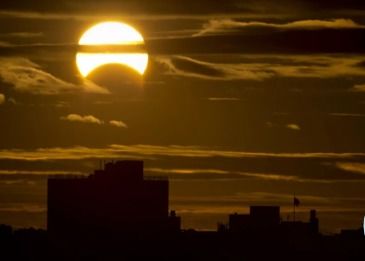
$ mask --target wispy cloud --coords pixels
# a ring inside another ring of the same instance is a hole
[[[33,150],[0,150],[0,159],[8,159],[34,161],[41,160],[53,160],[62,159],[66,160],[79,159],[112,159],[128,157],[150,158],[156,156],[163,156],[197,158],[213,158],[217,157],[228,158],[273,158],[296,159],[348,159],[365,158],[365,153],[283,153],[254,152],[219,150],[215,149],[191,146],[179,146],[175,145],[167,146],[143,145],[123,145],[116,144],[101,148],[77,147],[56,148],[41,148]]]
[[[5,203],[7,204],[1,203],[0,206],[0,212],[27,212],[31,213],[46,212],[46,206],[38,204],[20,203]]]
[[[296,131],[300,131],[301,129],[301,128],[298,124],[290,123],[292,124],[288,124],[285,126],[289,129]]]
[[[227,101],[240,101],[240,99],[239,98],[229,97],[210,97],[208,98],[207,99],[207,100],[212,101],[218,101],[216,102],[224,101],[222,102]]]
[[[302,180],[296,176],[292,176],[275,174],[263,173],[254,173],[235,171],[230,171],[219,169],[174,169],[152,168],[148,168],[144,171],[148,172],[164,174],[171,175],[176,178],[179,177],[184,177],[184,178],[188,177],[208,179],[210,178],[217,179],[229,180],[240,179],[248,179],[250,178],[266,180],[289,181],[310,181],[308,180]],[[314,181],[318,182],[319,180]]]
[[[365,163],[349,162],[338,162],[337,164],[336,162],[336,167],[343,170],[355,173],[365,175]]]
[[[4,41],[0,41],[0,47],[10,47],[13,46],[9,43]]]
[[[14,33],[10,33],[0,34],[0,37],[13,38],[37,38],[42,37],[45,35],[41,32],[12,32]]]
[[[144,11],[130,15],[130,12],[124,13],[119,12],[114,15],[110,13],[103,15],[104,14],[95,15],[95,11],[87,13],[83,10],[79,13],[75,13],[57,12],[41,12],[29,11],[7,10],[0,10],[0,17],[5,18],[30,19],[33,20],[65,20],[88,21],[113,20],[130,20],[134,19],[150,21],[169,20],[183,19],[182,20],[190,19],[206,21],[212,18],[212,15],[205,12],[196,12],[198,13],[190,12],[194,9],[190,9],[188,13],[181,14],[177,13],[171,14],[171,12],[154,14],[149,14]],[[283,18],[282,14],[245,13],[245,17],[250,19],[271,18]],[[242,13],[220,13],[214,12],[214,17],[223,19],[228,17],[233,18],[242,18]]]
[[[128,127],[124,122],[115,120],[111,120],[110,122],[109,120],[109,124],[112,126],[120,128],[128,128]]]
[[[62,120],[73,122],[89,123],[94,124],[100,125],[104,124],[104,122],[96,117],[91,115],[87,115],[83,116],[78,114],[70,114],[66,116],[59,118]]]
[[[356,92],[365,92],[365,84],[358,84],[354,86],[351,90],[351,91]]]
[[[365,117],[365,114],[351,113],[331,113],[328,115],[336,117],[350,117],[361,118]]]
[[[0,93],[0,105],[4,103],[5,101],[5,95]]]
[[[324,178],[320,177],[316,178],[310,177],[309,178],[301,176],[279,174],[265,173],[261,173],[238,171],[227,170],[221,169],[179,169],[157,168],[147,168],[144,170],[148,173],[156,173],[160,174],[165,175],[174,180],[185,180],[189,179],[198,180],[208,180],[223,181],[246,180],[251,179],[266,181],[292,182],[303,183],[331,184],[332,183],[354,182],[365,181],[362,179],[348,179]],[[348,171],[346,168],[342,170]]]
[[[0,178],[1,179],[6,176],[8,178],[18,177],[21,176],[22,178],[29,175],[36,176],[45,176],[62,175],[60,176],[67,175],[84,175],[88,174],[80,171],[75,171],[55,170],[7,170],[1,169],[0,172],[1,177]]]
[[[102,125],[106,124],[106,122],[92,115],[84,115],[74,114],[70,114],[62,117],[59,119],[72,122],[88,123],[91,124]],[[126,125],[123,121],[117,120],[111,120],[107,123],[111,126],[119,128],[128,128],[127,123]]]
[[[181,56],[170,56],[168,57],[156,57],[156,61],[163,65],[166,69],[165,74],[170,75],[202,79],[209,80],[253,80],[258,81],[273,77],[274,73],[267,70],[263,68],[255,68],[251,65],[246,66],[241,64],[223,64],[213,63],[202,61],[197,60],[189,57]]]
[[[344,19],[322,20],[303,20],[297,21],[281,24],[261,22],[257,21],[247,22],[243,22],[231,19],[214,19],[205,24],[200,32],[193,36],[199,36],[209,34],[218,34],[234,32],[241,31],[245,29],[256,28],[266,28],[278,30],[308,30],[331,29],[344,29],[365,28],[365,26],[358,24],[350,19]]]
[[[42,148],[31,150],[12,149],[8,150],[0,150],[0,162],[3,170],[7,170],[2,174],[27,175],[33,174],[39,176],[38,170],[53,170],[63,169],[65,165],[70,172],[77,172],[90,173],[95,167],[100,159],[106,160],[137,159],[145,161],[147,175],[157,173],[168,176],[173,180],[181,182],[188,180],[230,181],[238,180],[263,181],[273,183],[280,183],[284,182],[314,184],[341,184],[357,182],[357,184],[363,184],[365,176],[354,173],[356,166],[356,171],[364,166],[355,164],[365,162],[365,153],[276,153],[254,152],[220,150],[216,148],[207,148],[191,146],[165,146],[143,145],[119,145],[115,144],[105,147],[84,147]],[[16,169],[14,173],[9,172],[15,167],[14,162],[24,162],[24,168]],[[348,165],[337,165],[337,162],[346,162]],[[4,180],[14,180],[5,176]],[[28,179],[23,175],[20,179]],[[350,163],[355,165],[349,167]]]
[[[203,61],[189,57],[183,56],[159,56],[154,59],[162,65],[164,69],[163,73],[169,75],[210,80],[232,81],[233,80],[249,80],[260,81],[276,77],[299,78],[333,78],[347,76],[365,77],[365,69],[357,65],[362,61],[361,57],[355,56],[341,56],[319,55],[283,55],[279,56],[273,55],[241,55],[235,63],[220,63]],[[363,91],[363,86],[360,85],[351,90],[358,91]]]
[[[11,85],[16,91],[38,95],[55,95],[63,93],[82,92],[109,94],[108,90],[95,84],[91,81],[85,80],[80,84],[70,83],[58,78],[42,69],[38,64],[34,63],[27,59],[16,57],[11,57],[9,58],[0,58],[0,77],[2,81]]]

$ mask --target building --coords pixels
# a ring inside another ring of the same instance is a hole
[[[277,227],[280,223],[280,207],[278,206],[250,206],[250,214],[252,225],[256,228],[270,228]]]
[[[251,227],[251,216],[248,214],[241,214],[236,213],[229,215],[229,226],[228,224],[229,231],[236,232],[240,232],[249,230]]]
[[[268,229],[275,229],[279,226],[280,222],[280,206],[250,206],[250,214],[237,214],[237,213],[229,215],[229,230],[233,232],[248,231]]]
[[[180,218],[173,212],[169,216],[169,183],[167,178],[157,177],[145,178],[143,172],[143,161],[119,161],[106,164],[102,170],[96,170],[92,175],[85,177],[58,178],[48,178],[48,208],[47,225],[50,236],[57,237],[81,234],[127,234],[164,232],[180,230]]]
[[[267,234],[272,233],[279,235],[288,235],[292,234],[305,237],[319,235],[319,221],[315,210],[311,210],[309,217],[309,222],[295,221],[281,221],[280,214],[280,206],[250,206],[250,214],[238,214],[236,213],[229,215],[229,219],[228,230],[234,233],[258,233],[263,232]]]

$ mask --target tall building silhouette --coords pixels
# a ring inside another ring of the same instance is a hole
[[[48,208],[47,225],[50,236],[54,238],[80,234],[84,235],[97,234],[135,234],[139,232],[147,233],[176,231],[180,231],[180,219],[173,210],[169,216],[169,183],[167,178],[159,177],[144,178],[143,169],[143,161],[119,161],[106,164],[103,170],[97,170],[89,177],[48,178]]]

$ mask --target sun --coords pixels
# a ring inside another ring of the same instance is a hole
[[[99,67],[108,64],[118,64],[126,66],[135,70],[138,74],[143,75],[147,68],[149,58],[147,53],[139,47],[144,46],[144,40],[141,34],[131,26],[120,22],[104,22],[93,26],[84,33],[79,40],[79,45],[82,50],[76,54],[76,63],[80,72],[83,77],[88,77],[90,73]]]

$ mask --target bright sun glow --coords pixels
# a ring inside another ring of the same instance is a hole
[[[126,24],[118,22],[106,22],[95,25],[84,33],[79,42],[79,45],[84,46],[89,46],[118,45],[143,45],[144,41],[142,35],[132,27]],[[136,53],[91,53],[79,52],[76,57],[77,66],[81,74],[86,77],[94,70],[99,67],[108,64],[119,64],[127,66],[133,69],[141,75],[143,75],[146,70],[148,63],[148,54],[144,52]]]

